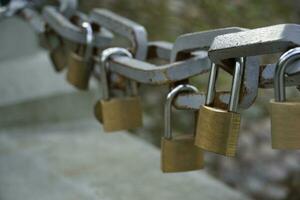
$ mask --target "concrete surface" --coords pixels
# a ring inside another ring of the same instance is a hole
[[[70,85],[66,84],[65,77],[64,73],[60,74],[55,73],[50,63],[50,61],[46,52],[40,52],[28,56],[28,55],[9,60],[1,61],[1,65],[0,69],[1,79],[0,89],[1,93],[0,105],[16,104],[16,103],[33,100],[39,98],[53,95],[73,92],[75,91]]]
[[[39,50],[38,43],[32,29],[31,28],[27,23],[17,18],[8,18],[10,19],[1,20],[0,23],[0,60],[6,60],[13,59],[21,55],[30,55],[33,53],[37,52]]]
[[[169,199],[210,200],[241,200],[246,198],[212,178],[204,172],[196,172],[176,174],[161,174],[159,167],[159,151],[154,147],[140,140],[125,133],[107,134],[102,133],[101,128],[95,121],[87,120],[49,125],[33,126],[0,130],[0,199],[7,200],[54,200],[62,200],[73,199],[88,200],[96,199],[107,200],[111,199],[118,200],[151,200],[158,199],[165,200]]]
[[[95,88],[95,83],[92,84],[93,90],[86,92],[78,92],[70,85],[65,81],[65,73],[59,74],[55,73],[50,63],[48,56],[46,52],[40,52],[28,56],[18,57],[13,60],[0,61],[0,92],[1,96],[0,101],[0,126],[9,126],[22,125],[32,123],[40,123],[52,121],[57,121],[69,119],[90,118],[93,116],[93,108],[94,104],[100,95],[100,91]]]

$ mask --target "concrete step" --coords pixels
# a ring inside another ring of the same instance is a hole
[[[65,78],[65,73],[60,73],[62,74],[55,73],[51,65],[50,61],[46,52],[41,51],[37,53],[29,56],[18,57],[18,58],[12,60],[0,61],[0,92],[1,96],[0,101],[0,106],[4,106],[28,101],[60,94],[71,93],[78,92],[69,84],[68,84]]]
[[[90,200],[94,199],[119,200],[142,200],[165,199],[180,200],[184,199],[195,200],[243,200],[248,198],[231,189],[208,175],[204,171],[174,174],[164,174],[160,172],[159,164],[160,160],[159,151],[154,147],[124,132],[113,134],[105,134],[101,131],[101,127],[95,121],[87,120],[49,125],[43,125],[4,129],[0,130],[0,199],[7,200],[64,200],[71,199]]]
[[[50,122],[66,120],[72,120],[82,118],[93,118],[93,107],[98,98],[100,91],[96,89],[96,83],[92,81],[92,87],[93,89],[87,92],[79,92],[69,85],[65,79],[65,73],[59,74],[55,73],[53,70],[47,55],[45,52],[41,52],[28,56],[20,57],[16,59],[0,62],[0,92],[1,96],[0,101],[0,127],[26,125],[24,124]]]
[[[0,20],[0,56],[0,61],[14,59],[18,57],[26,55],[30,55],[38,51],[39,51],[38,42],[35,34],[31,27],[24,21],[19,18],[15,17],[11,18],[8,18],[4,20]]]

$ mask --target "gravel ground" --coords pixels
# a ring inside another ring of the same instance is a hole
[[[296,200],[300,199],[300,151],[284,151],[274,150],[271,148],[270,127],[270,123],[269,119],[265,119],[258,122],[253,122],[247,121],[243,125],[242,132],[240,136],[237,158],[228,158],[213,154],[208,154],[207,158],[208,164],[208,171],[231,186],[257,199],[264,200]]]

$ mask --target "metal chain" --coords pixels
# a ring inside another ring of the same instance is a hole
[[[93,9],[88,16],[78,11],[77,6],[78,4],[76,0],[59,0],[57,7],[44,5],[45,1],[19,0],[11,0],[6,7],[0,7],[0,20],[7,17],[17,14],[25,19],[33,26],[35,31],[40,35],[44,33],[46,26],[54,30],[54,32],[67,41],[77,44],[86,44],[86,32],[80,27],[72,22],[72,18],[76,17],[99,27],[93,38],[93,46],[99,54],[105,49],[109,47],[114,34],[120,35],[129,40],[131,44],[128,48],[133,55],[132,57],[122,55],[114,56],[106,63],[110,71],[123,77],[139,83],[155,85],[170,84],[186,80],[195,76],[208,73],[212,62],[220,66],[231,74],[234,74],[234,64],[230,61],[240,58],[245,57],[245,70],[241,76],[243,76],[240,103],[240,108],[247,108],[252,105],[257,95],[257,88],[268,88],[273,87],[273,81],[276,64],[260,65],[259,59],[261,55],[273,53],[283,53],[289,49],[296,46],[300,46],[300,39],[296,36],[300,29],[300,25],[279,25],[250,30],[242,28],[232,27],[182,35],[172,44],[165,42],[149,42],[147,38],[147,32],[144,27],[130,20],[104,9]],[[196,108],[205,103],[202,94],[193,94],[194,101],[189,100],[180,94],[174,104],[180,107],[187,107],[192,109]],[[300,66],[296,60],[285,72],[289,75],[286,79],[285,86],[296,86],[300,85]],[[229,105],[230,97],[228,93],[217,95],[219,104]],[[168,64],[158,65],[150,63],[149,59],[158,58],[165,60]],[[98,56],[94,55],[90,59],[94,58],[94,63],[99,60]],[[35,9],[42,5],[41,14]],[[99,77],[99,72],[94,72],[94,77]]]

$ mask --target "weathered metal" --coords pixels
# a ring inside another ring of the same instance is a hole
[[[168,61],[170,60],[171,53],[173,46],[173,44],[169,42],[163,41],[153,41],[148,43],[147,60],[154,59],[162,59]]]
[[[230,28],[218,29],[212,30],[194,33],[185,34],[179,37],[176,41],[173,48],[171,58],[171,62],[178,60],[186,59],[192,52],[204,50],[205,52],[209,49],[211,45],[214,41],[215,37],[226,34],[231,33],[235,33],[248,30],[243,28],[237,27],[228,27]],[[250,107],[254,102],[256,98],[258,90],[259,63],[259,57],[246,57],[245,60],[245,70],[243,79],[244,79],[241,91],[242,92],[239,104],[240,104],[240,107],[245,109]],[[187,101],[185,101],[186,104],[181,107],[194,107]],[[201,94],[197,95],[190,96],[189,100],[194,97],[197,99],[203,95]],[[219,97],[222,99],[228,99],[227,97],[223,97],[220,95]],[[201,101],[194,100],[193,102],[201,103]],[[219,102],[223,102],[220,99]]]
[[[236,33],[232,33],[223,35],[216,37],[210,48],[209,52],[209,56],[212,61],[218,64],[225,66],[232,67],[230,59],[235,58],[249,56],[256,56],[261,55],[278,53],[282,53],[292,48],[296,47],[300,45],[300,37],[299,39],[300,26],[296,24],[281,24],[277,25],[259,28],[254,29]],[[286,73],[290,74],[288,69]]]
[[[90,17],[90,21],[99,25],[130,40],[131,44],[131,49],[134,56],[136,58],[140,60],[145,60],[147,55],[148,41],[147,37],[147,33],[144,27],[126,18],[120,16],[114,13],[107,10],[101,9],[95,9],[91,12]]]
[[[86,44],[86,37],[85,30],[71,22],[70,19],[64,16],[54,7],[50,6],[46,6],[43,10],[42,14],[44,19],[47,24],[63,38],[75,43],[80,44]],[[113,35],[107,30],[103,28],[101,28],[99,32],[94,35],[94,42],[93,44],[95,47],[102,48],[108,47],[112,39]],[[82,21],[88,21],[88,19],[84,14],[76,12],[75,16],[76,14],[79,18],[83,18]]]
[[[216,35],[225,32],[244,30],[239,28],[229,28],[227,29],[222,29],[194,34],[190,35],[185,35],[178,38],[175,43],[171,52],[171,63],[159,66],[149,63],[126,57],[113,57],[109,63],[109,66],[112,71],[117,73],[128,78],[136,81],[141,83],[158,85],[163,84],[167,84],[183,80],[200,74],[207,73],[210,68],[210,63],[208,59],[206,54],[195,54],[191,55],[188,59],[182,61],[174,62],[177,55],[182,52],[186,52],[193,53],[197,50],[208,50],[208,43],[213,41],[211,35],[210,37],[209,32],[211,32]],[[191,46],[183,46],[187,41],[187,40],[196,42]],[[170,54],[168,49],[164,51],[166,56],[163,57],[166,57]],[[206,41],[202,46],[201,41]],[[195,40],[198,39],[199,41]]]
[[[207,31],[203,31],[194,33],[190,33],[179,36],[176,40],[173,47],[170,60],[172,62],[178,61],[185,57],[187,57],[183,55],[189,54],[196,51],[203,50],[208,51],[215,37],[228,33],[233,33],[243,31],[248,29],[246,29],[238,27],[227,27],[229,28],[216,29]]]

